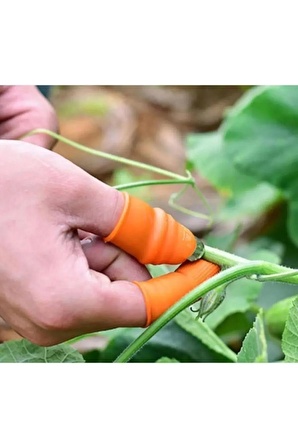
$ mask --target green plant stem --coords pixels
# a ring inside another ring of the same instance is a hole
[[[269,262],[261,261],[268,271],[263,275],[256,273],[253,274],[253,279],[259,281],[265,282],[266,281],[273,281],[286,282],[296,284],[298,283],[298,270],[293,269],[278,265]],[[205,250],[203,258],[206,260],[222,266],[231,267],[240,264],[247,264],[249,260],[227,252],[205,245]]]
[[[178,180],[180,179],[174,180],[168,180],[160,179],[154,180],[138,181],[125,184],[117,185],[112,188],[114,188],[120,191],[123,190],[140,187],[152,185],[156,185],[177,184],[187,184],[192,185],[192,180],[190,179],[185,178],[184,180]]]
[[[251,277],[251,278],[260,282],[272,281],[276,281],[287,282],[289,278],[298,275],[298,270],[293,270],[292,272],[286,273],[273,274],[265,275],[255,275]]]
[[[124,363],[129,361],[142,347],[150,339],[165,325],[179,313],[184,309],[192,305],[196,300],[215,288],[234,281],[238,279],[256,274],[261,275],[284,274],[285,279],[288,274],[293,273],[294,270],[281,267],[272,263],[261,261],[249,261],[233,255],[208,247],[207,254],[213,261],[218,263],[219,257],[226,262],[234,263],[234,265],[209,279],[194,289],[177,302],[162,315],[122,352],[114,362],[117,363]],[[279,281],[287,281],[294,284],[298,284],[298,274],[285,280],[279,277]]]
[[[92,149],[86,146],[75,142],[69,139],[49,130],[45,129],[34,129],[20,138],[23,138],[32,135],[41,133],[46,134],[64,143],[74,147],[89,154],[99,156],[116,162],[121,163],[143,169],[178,180],[185,181],[189,181],[186,183],[190,183],[189,180],[193,178],[188,176],[184,176],[147,164],[111,154],[98,150]]]
[[[185,190],[173,194],[169,202],[170,205],[181,212],[199,218],[209,220],[209,226],[211,226],[213,222],[213,218],[212,213],[206,199],[197,186],[195,180],[189,171],[186,170],[187,175],[183,176],[145,163],[139,162],[104,152],[99,150],[95,150],[84,145],[75,142],[67,138],[46,129],[35,129],[20,137],[20,139],[32,135],[40,133],[46,134],[62,142],[87,153],[90,154],[112,160],[118,163],[122,163],[169,177],[175,180],[168,180],[164,179],[158,180],[148,180],[133,182],[112,187],[120,191],[121,190],[151,185],[174,184],[184,184],[186,188],[190,185],[198,195],[209,210],[211,216],[209,217],[205,214],[193,211],[181,206],[175,202],[175,198],[178,198]]]
[[[208,227],[212,226],[214,219],[213,214],[206,199],[196,184],[195,180],[191,174],[190,171],[186,170],[187,175],[185,176],[147,164],[139,162],[90,148],[84,145],[75,142],[67,138],[46,129],[35,129],[20,137],[20,140],[28,136],[40,133],[46,134],[62,142],[87,153],[90,154],[112,160],[118,163],[122,163],[169,177],[176,180],[168,180],[162,179],[156,180],[138,181],[116,186],[113,187],[119,191],[121,190],[145,186],[152,185],[175,184],[184,184],[186,188],[182,189],[180,192],[172,194],[169,203],[172,207],[181,212],[198,218],[207,220],[209,222]],[[185,208],[174,201],[180,197],[188,186],[191,186],[203,202],[209,211],[210,216]]]
[[[117,363],[124,363],[129,361],[141,348],[150,339],[166,324],[185,308],[193,304],[197,299],[213,289],[221,285],[242,277],[246,276],[246,275],[255,273],[258,267],[263,265],[259,262],[257,263],[248,264],[245,266],[239,265],[230,268],[209,279],[187,294],[182,299],[177,302],[153,323],[136,339],[120,354],[114,362]]]
[[[229,267],[234,266],[238,264],[246,263],[249,261],[246,259],[233,254],[226,252],[222,250],[205,245],[205,250],[203,258],[211,262],[222,266],[226,266]]]
[[[209,221],[209,226],[211,225],[213,221],[213,217],[212,216],[210,217],[203,213],[197,212],[190,209],[188,209],[182,206],[175,202],[178,198],[182,196],[188,187],[188,186],[185,181],[184,183],[184,187],[178,192],[172,194],[168,202],[170,206],[171,206],[178,211],[182,212],[194,217],[199,218],[205,219]],[[199,191],[197,187],[196,186],[191,184],[194,189]],[[203,198],[203,202],[206,202],[205,198]]]

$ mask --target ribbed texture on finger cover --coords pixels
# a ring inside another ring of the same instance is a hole
[[[109,236],[104,239],[105,242],[110,242],[132,255],[142,264],[179,264],[186,260],[194,251],[196,247],[196,241],[194,235],[186,228],[181,224],[174,220],[172,216],[158,208],[153,208],[145,202],[124,192],[125,200],[125,205],[121,216],[116,226]]]
[[[154,321],[176,302],[182,298],[187,293],[208,279],[212,277],[220,271],[220,267],[217,265],[204,260],[199,260],[194,262],[186,262],[174,272],[142,282],[134,282],[141,290],[145,300],[147,315],[147,320],[145,326],[149,325]]]

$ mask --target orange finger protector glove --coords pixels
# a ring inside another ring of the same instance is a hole
[[[160,208],[153,208],[145,202],[124,192],[125,206],[118,222],[116,226],[110,234],[103,241],[110,242],[136,258],[141,264],[179,264],[185,261],[196,250],[196,239],[190,230],[189,230]]]
[[[174,272],[142,282],[134,282],[141,290],[145,300],[147,315],[147,320],[145,326],[149,325],[186,294],[196,287],[216,274],[220,271],[220,267],[217,265],[202,259],[194,262],[186,262]]]

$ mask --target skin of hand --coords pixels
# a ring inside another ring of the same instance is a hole
[[[206,266],[189,264],[163,279],[152,279],[145,266],[135,258],[108,241],[123,212],[125,200],[123,194],[94,178],[64,158],[47,150],[52,148],[55,142],[51,137],[42,134],[26,137],[26,142],[15,140],[33,129],[45,128],[57,131],[57,119],[53,108],[34,86],[0,86],[0,189],[2,193],[0,197],[0,315],[20,335],[39,345],[50,346],[86,333],[118,327],[145,326],[149,324],[152,317],[156,318],[198,282],[202,282],[216,273],[219,268],[205,262]],[[179,254],[185,253],[185,238],[187,230],[174,223],[174,235],[167,233],[168,242],[174,239]],[[176,276],[180,287],[169,288]],[[143,203],[141,213],[150,211]]]
[[[104,243],[102,239],[112,231],[118,220],[123,208],[123,194],[94,178],[66,159],[41,147],[20,141],[0,140],[0,235],[0,315],[19,334],[34,343],[45,346],[53,345],[85,333],[119,327],[144,326],[146,321],[146,310],[143,295],[134,281],[144,281],[151,278],[146,268],[131,256],[109,243]],[[81,241],[77,229],[93,234]]]
[[[0,86],[0,138],[9,140],[12,139],[17,139],[36,128],[45,128],[58,133],[58,121],[53,107],[39,91],[35,86],[20,86]],[[25,141],[50,149],[54,146],[55,140],[49,136],[41,134],[37,134],[24,138]]]

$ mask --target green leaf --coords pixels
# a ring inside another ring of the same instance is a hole
[[[285,355],[285,362],[298,362],[298,297],[293,302],[292,306],[290,309],[287,320],[285,325],[285,329],[282,336],[282,349]]]
[[[81,363],[85,361],[81,354],[66,343],[61,344],[50,347],[41,347],[30,342],[27,340],[24,339],[20,340],[6,342],[0,345],[0,362],[3,363],[76,363]]]
[[[227,200],[223,207],[219,212],[217,219],[219,221],[227,221],[233,219],[239,220],[243,218],[254,218],[271,209],[282,200],[282,196],[279,190],[278,190],[268,183],[259,183],[248,190],[243,192],[240,194],[235,193],[235,195]]]
[[[217,219],[219,221],[234,219],[240,220],[249,216],[253,217],[258,216],[272,207],[281,200],[281,196],[278,190],[268,183],[257,182],[255,178],[240,171],[234,166],[229,157],[224,150],[222,132],[219,130],[214,132],[198,134],[189,134],[187,141],[187,152],[188,162],[204,177],[216,188],[228,197],[227,201],[219,212]]]
[[[242,347],[237,357],[237,362],[242,363],[255,363],[268,362],[267,347],[263,321],[263,310],[260,311],[255,320],[253,326],[247,334],[243,342]]]
[[[247,92],[230,112],[223,126],[223,145],[225,153],[230,160],[241,172],[253,177],[258,181],[265,181],[282,191],[289,204],[288,227],[289,234],[294,242],[298,246],[298,182],[297,178],[298,166],[298,86],[269,86],[265,87],[258,87]]]
[[[298,185],[296,186],[292,185],[292,189],[289,193],[289,208],[287,224],[288,231],[289,235],[297,247],[298,245],[298,231],[297,227],[298,217]]]
[[[200,174],[206,178],[216,188],[229,194],[234,191],[241,192],[255,186],[255,180],[240,172],[231,164],[227,155],[223,150],[222,143],[222,134],[218,131],[213,132],[198,134],[190,134],[187,139],[187,156],[189,160]]]
[[[175,359],[173,357],[172,359],[167,357],[163,357],[159,359],[155,362],[160,363],[178,363],[180,362]]]
[[[196,320],[194,319],[189,310],[184,310],[175,317],[175,321],[179,326],[192,335],[204,343],[208,347],[218,353],[224,356],[232,361],[236,361],[237,357],[211,329],[209,326],[200,319]]]
[[[246,334],[251,328],[251,322],[249,313],[243,313],[239,312],[237,313],[231,314],[222,322],[216,327],[216,333],[225,343],[229,345],[236,341],[242,341]]]
[[[268,86],[266,87],[257,87],[246,94],[231,111],[223,127],[224,135],[224,147],[227,154],[233,157],[233,162],[237,168],[262,181],[266,181],[280,187],[296,179],[297,169],[297,129],[298,109],[297,111],[298,91],[298,86]],[[285,149],[285,153],[280,152]]]
[[[130,361],[132,363],[152,363],[163,357],[167,357],[171,359],[175,359],[180,362],[194,363],[217,362],[227,362],[227,358],[211,350],[200,341],[182,328],[174,321],[172,320],[147,342],[142,348]],[[87,362],[96,362],[109,363],[114,361],[126,347],[138,337],[144,330],[137,328],[125,328],[120,331],[116,332],[113,338],[113,332],[110,332],[110,340],[105,349],[95,351],[83,355]]]
[[[244,313],[252,308],[255,303],[263,285],[255,281],[246,279],[240,279],[228,285],[226,292],[226,297],[222,304],[209,316],[206,318],[206,322],[211,329],[214,329],[221,323],[229,316],[238,312]]]
[[[268,330],[270,334],[278,338],[282,338],[288,316],[294,300],[297,296],[293,296],[279,301],[269,308],[265,313],[265,320],[267,324]]]

